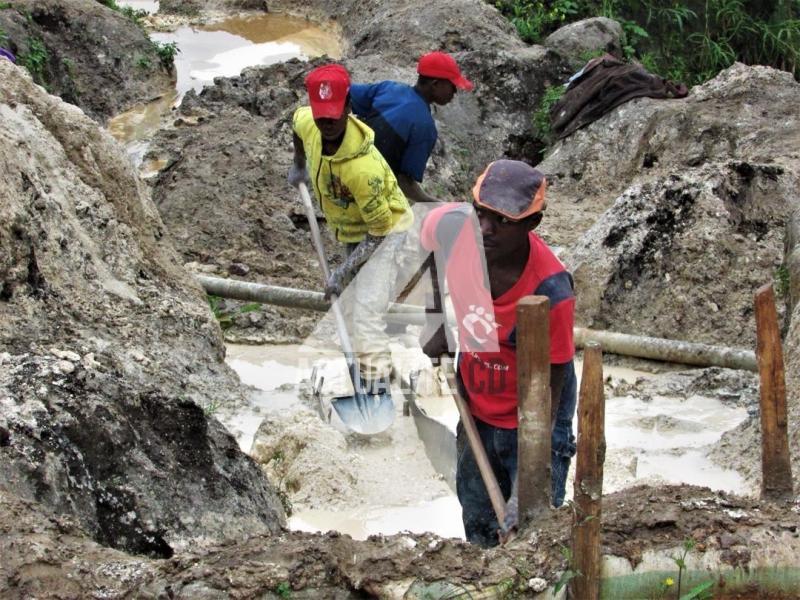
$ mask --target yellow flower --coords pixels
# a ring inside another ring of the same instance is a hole
[[[670,587],[674,585],[674,581],[671,577],[667,577],[664,581],[664,585],[667,587]]]

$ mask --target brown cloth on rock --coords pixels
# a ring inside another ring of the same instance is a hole
[[[645,96],[655,98],[682,98],[688,94],[688,88],[683,84],[670,81],[650,73],[638,64],[629,64],[607,54],[591,60],[586,64],[578,77],[571,81],[562,97],[550,110],[551,132],[559,139],[564,138],[576,130],[596,120],[615,107],[634,98]]]

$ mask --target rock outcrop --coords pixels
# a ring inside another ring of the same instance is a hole
[[[143,103],[170,91],[172,86],[171,67],[166,67],[144,29],[122,13],[94,0],[16,0],[0,4],[0,31],[4,32],[6,40],[3,44],[16,54],[21,65],[26,65],[32,71],[37,82],[50,92],[79,107],[88,115],[101,122],[139,103]]]
[[[184,272],[156,209],[120,146],[77,108],[45,93],[23,70],[4,60],[0,61],[0,163],[0,372],[0,489],[41,503],[45,510],[71,515],[98,542],[134,552],[164,557],[191,539],[278,531],[285,519],[279,500],[253,461],[244,455],[220,423],[206,415],[218,406],[240,403],[244,396],[237,378],[223,362],[224,352],[220,331],[199,286]]]
[[[626,104],[558,143],[540,167],[551,176],[550,203],[542,228],[551,240],[568,248],[563,257],[576,275],[579,320],[585,325],[633,333],[754,348],[753,292],[773,279],[783,260],[784,229],[790,213],[800,205],[800,126],[800,87],[787,72],[737,64],[695,89],[683,100],[638,99]]]

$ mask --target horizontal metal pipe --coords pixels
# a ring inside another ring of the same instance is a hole
[[[575,346],[582,349],[589,340],[600,343],[604,352],[677,363],[701,366],[716,366],[757,372],[757,363],[754,351],[710,345],[706,344],[604,331],[575,327],[574,332]]]
[[[257,302],[290,308],[305,309],[321,312],[327,312],[330,308],[330,303],[324,299],[323,293],[300,289],[283,287],[201,275],[197,275],[196,278],[208,294],[226,298],[250,302]],[[392,303],[389,307],[388,321],[421,325],[425,323],[424,308],[420,306]]]
[[[582,349],[588,341],[596,341],[601,344],[603,352],[698,366],[716,366],[757,372],[755,352],[746,350],[675,340],[574,327],[575,346]],[[331,308],[321,292],[276,286],[201,275],[195,276],[207,293],[226,298],[293,308],[326,312]],[[425,316],[423,307],[398,303],[392,303],[386,320],[419,325],[424,324]]]

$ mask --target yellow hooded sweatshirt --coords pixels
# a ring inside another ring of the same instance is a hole
[[[413,223],[413,213],[388,164],[373,144],[374,132],[365,124],[353,116],[349,116],[342,144],[333,156],[323,156],[321,134],[314,121],[310,107],[301,107],[294,112],[293,130],[303,142],[309,176],[328,223],[338,240],[343,243],[354,243],[362,241],[367,233],[374,236],[384,236],[392,232],[408,230]]]

